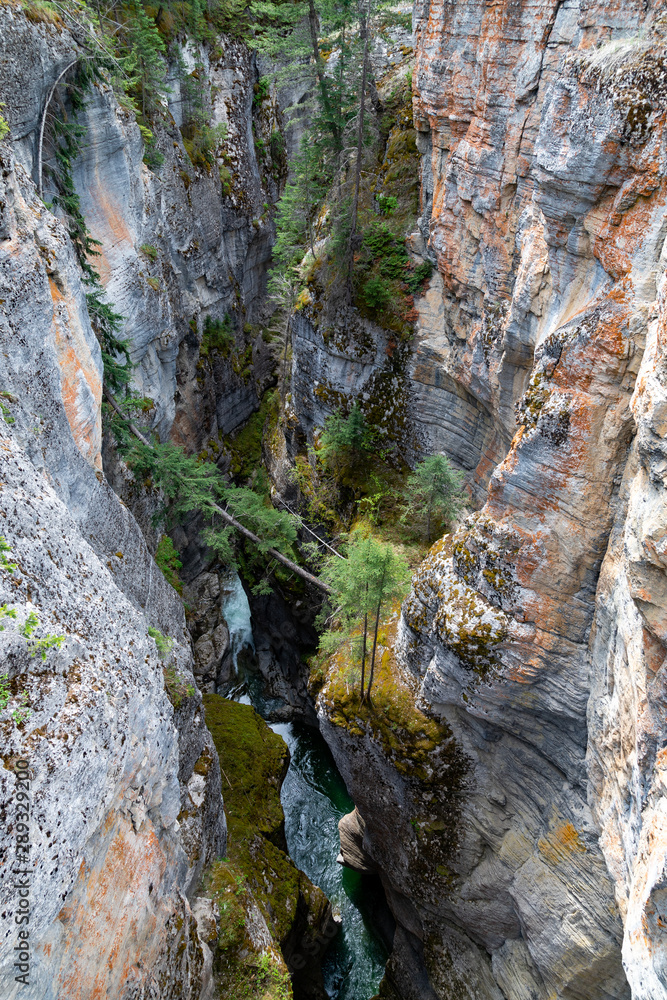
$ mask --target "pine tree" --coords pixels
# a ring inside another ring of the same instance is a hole
[[[447,456],[437,454],[428,457],[418,464],[413,472],[408,478],[404,494],[401,520],[421,530],[427,542],[432,542],[432,530],[438,520],[449,524],[456,518],[464,507],[467,498],[463,490],[464,474],[452,468]]]
[[[350,536],[347,559],[328,558],[320,576],[331,586],[337,628],[327,631],[321,638],[321,648],[326,652],[345,641],[349,641],[355,631],[361,632],[361,677],[360,690],[362,703],[370,698],[374,678],[380,620],[387,606],[404,595],[410,578],[410,571],[406,559],[389,543],[384,543],[358,529]],[[365,681],[366,668],[370,645],[370,673],[367,688]],[[369,626],[373,627],[372,642],[369,633]]]
[[[355,401],[347,417],[339,410],[327,418],[320,440],[320,455],[324,465],[335,471],[339,475],[346,471],[353,471],[359,463],[372,449],[374,435],[372,430],[368,425],[359,404]]]
[[[164,92],[166,72],[166,47],[154,21],[146,12],[141,2],[132,2],[127,9],[127,19],[125,35],[125,42],[129,57],[126,63],[126,69],[137,74],[135,78],[140,98],[140,108],[144,126],[147,126],[150,116],[161,110],[161,97]]]

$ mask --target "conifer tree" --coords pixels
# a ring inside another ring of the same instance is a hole
[[[146,12],[141,2],[132,2],[128,8],[128,18],[125,36],[129,57],[126,61],[126,70],[137,73],[135,79],[139,89],[141,113],[145,127],[150,117],[161,109],[161,96],[164,91],[166,72],[166,47],[154,21]]]
[[[327,417],[320,441],[320,453],[323,463],[339,475],[348,470],[354,470],[358,464],[371,450],[374,436],[357,401],[356,400],[347,417],[339,410]]]
[[[428,457],[418,464],[413,472],[408,478],[404,494],[401,520],[421,530],[427,543],[432,541],[432,530],[437,520],[449,523],[454,520],[465,506],[466,496],[463,490],[464,473],[453,469],[447,457],[439,453]]]
[[[406,559],[389,543],[384,543],[358,529],[350,537],[346,559],[328,558],[320,575],[331,587],[337,627],[323,634],[320,647],[326,652],[349,640],[355,631],[360,631],[361,645],[361,674],[360,693],[362,702],[369,700],[374,678],[379,627],[383,611],[395,600],[403,596],[411,574]],[[370,673],[367,687],[365,681],[366,667],[370,652]],[[368,631],[372,627],[372,639]]]

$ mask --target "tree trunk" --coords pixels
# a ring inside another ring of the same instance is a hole
[[[348,300],[352,299],[353,246],[356,230],[360,189],[363,143],[363,131],[365,112],[365,96],[367,73],[368,41],[368,25],[366,16],[362,14],[361,27],[364,38],[364,46],[360,103],[358,123],[355,174],[355,185],[348,250],[347,287]]]
[[[331,587],[314,576],[273,548],[265,550],[274,558],[300,577],[327,593],[331,593]],[[216,504],[211,504],[212,508],[225,522],[233,527],[246,538],[258,545],[262,546],[262,540],[239,522],[225,510]],[[132,421],[128,419],[109,390],[105,386],[104,396],[115,411],[126,423],[132,434],[149,449],[153,447],[150,442],[136,427]]]
[[[368,687],[366,694],[366,700],[371,701],[371,692],[374,676],[374,671],[376,654],[377,640],[382,602],[382,596],[380,596],[377,607],[374,634],[372,652],[370,672]]]
[[[370,702],[371,689],[374,677],[374,672],[379,624],[384,588],[384,583],[386,575],[386,558],[385,560],[383,570],[382,578],[380,582],[378,602],[377,606],[375,624],[369,681],[366,695],[366,699]]]
[[[319,27],[317,14],[314,4],[314,0],[309,0],[309,10],[308,17],[310,34],[316,73],[323,107],[327,121],[337,146],[341,143],[341,135],[338,123],[334,120],[325,77],[323,62],[319,49],[318,32]]]
[[[361,681],[361,700],[363,703],[364,697],[365,673],[365,669],[367,646],[367,636],[368,614],[366,609],[364,617],[364,628],[362,652]],[[368,588],[368,583],[366,583],[365,594],[366,592],[365,603],[367,602]]]

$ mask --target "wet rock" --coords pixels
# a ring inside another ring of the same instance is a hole
[[[184,588],[184,601],[188,609],[188,626],[194,642],[194,673],[201,691],[215,691],[229,682],[233,666],[230,645],[229,629],[222,613],[222,603],[223,592],[219,575],[214,572],[205,572],[196,577],[192,584]]]
[[[365,822],[356,808],[351,812],[342,817],[338,825],[341,851],[336,861],[362,873],[372,874],[377,872],[377,866],[371,857],[364,848]]]

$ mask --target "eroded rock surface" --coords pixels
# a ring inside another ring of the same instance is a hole
[[[225,849],[225,830],[218,761],[193,681],[191,652],[181,604],[152,559],[136,521],[106,483],[99,468],[101,355],[85,313],[83,294],[71,245],[62,226],[35,196],[32,182],[2,147],[3,240],[0,246],[2,434],[2,533],[11,552],[0,571],[3,607],[2,662],[9,693],[0,721],[3,742],[2,797],[8,809],[3,827],[3,906],[14,915],[20,894],[10,871],[27,859],[16,851],[18,827],[16,761],[26,759],[31,767],[31,846],[27,864],[31,879],[30,986],[14,981],[15,924],[3,919],[0,974],[3,996],[36,998],[111,996],[201,997],[210,973],[210,960],[189,901],[204,866]],[[149,625],[173,640],[173,649],[162,659]],[[62,638],[61,648],[36,649],[34,642],[49,636]]]
[[[665,997],[665,824],[663,783],[665,618],[664,505],[664,263],[665,143],[663,105],[665,66],[664,5],[544,2],[416,5],[415,119],[422,154],[422,232],[441,274],[420,304],[419,351],[431,345],[440,384],[485,416],[480,423],[461,415],[449,430],[455,397],[438,429],[438,447],[458,457],[462,439],[484,439],[473,474],[486,505],[432,550],[413,582],[397,649],[405,670],[420,682],[420,704],[445,722],[472,768],[459,799],[459,842],[448,862],[453,885],[434,901],[427,885],[409,894],[415,909],[398,920],[419,942],[432,987],[439,996],[653,998]],[[392,783],[367,747],[349,773],[351,791],[366,823],[365,843],[397,895],[409,884],[401,850],[384,836],[382,789]],[[327,728],[340,767],[355,742]]]

